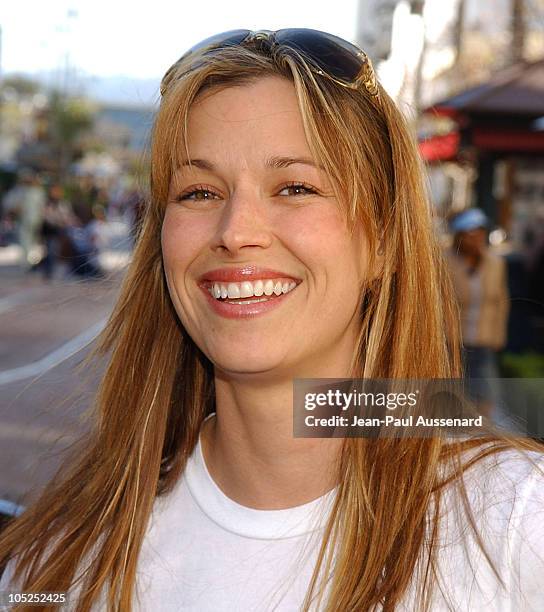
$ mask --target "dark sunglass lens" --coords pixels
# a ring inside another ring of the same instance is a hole
[[[176,72],[180,62],[192,54],[202,50],[228,46],[232,46],[240,44],[247,38],[251,31],[246,29],[244,30],[241,29],[237,30],[233,30],[221,33],[208,38],[196,44],[180,57],[169,69],[165,74],[161,82],[160,91],[163,96],[170,83],[173,76]]]
[[[208,47],[212,48],[237,45],[242,43],[252,31],[245,29],[238,29],[225,32],[212,36],[198,43],[189,50],[185,55],[185,56]]]
[[[338,79],[349,83],[355,81],[360,71],[363,62],[360,49],[347,41],[324,32],[310,29],[284,29],[277,32],[275,38],[277,43],[299,50],[311,58],[322,70]]]

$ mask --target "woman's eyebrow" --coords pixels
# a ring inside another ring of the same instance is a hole
[[[206,170],[212,171],[216,168],[212,163],[206,160],[200,159],[185,159],[179,164],[179,168],[194,166],[201,169]]]
[[[288,157],[274,156],[267,159],[265,163],[266,166],[272,168],[276,169],[285,168],[291,165],[299,164],[308,165],[320,169],[324,168],[320,165],[315,163],[313,159],[305,157]]]
[[[318,169],[323,170],[323,166],[315,163],[313,159],[306,157],[274,156],[269,158],[265,162],[265,166],[274,169],[282,169],[297,164],[307,165]],[[213,172],[215,168],[214,164],[208,160],[200,159],[186,159],[181,162],[180,167],[193,166],[205,170]]]

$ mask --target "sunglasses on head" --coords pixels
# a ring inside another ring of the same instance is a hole
[[[252,45],[272,53],[286,49],[294,50],[309,59],[310,67],[314,73],[326,76],[338,84],[356,90],[361,84],[374,99],[378,100],[378,87],[375,74],[370,59],[358,46],[331,34],[317,30],[301,28],[292,28],[275,31],[263,30],[254,32],[249,30],[233,30],[212,36],[195,45],[178,60],[166,73],[161,81],[160,92],[164,95],[175,76],[180,63],[192,55],[196,57],[208,54],[214,50],[231,46]]]

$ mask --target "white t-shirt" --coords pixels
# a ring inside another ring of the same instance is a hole
[[[179,482],[170,494],[156,500],[139,560],[137,596],[133,610],[167,612],[296,612],[300,609],[312,572],[326,517],[334,499],[335,491],[305,505],[283,510],[265,511],[244,507],[229,499],[213,481],[207,469],[198,443]],[[456,495],[453,489],[446,493],[438,559],[440,586],[436,588],[431,611],[543,612],[544,605],[544,478],[525,457],[514,451],[502,453],[497,467],[487,458],[466,473],[466,481],[476,525],[505,584],[503,589],[472,537],[465,516],[454,511],[447,499]],[[399,610],[414,612],[413,590],[409,590]],[[10,565],[0,583],[0,590],[7,589]],[[544,470],[543,455],[531,454]],[[106,611],[105,603],[99,602],[92,610]]]

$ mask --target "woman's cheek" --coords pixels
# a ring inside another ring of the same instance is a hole
[[[341,231],[338,221],[337,216],[326,208],[315,205],[296,209],[281,217],[274,219],[275,223],[274,227],[277,234],[283,238],[285,242],[304,253],[324,257],[330,246],[332,250],[340,243],[339,239]]]
[[[203,240],[205,240],[202,229],[198,223],[189,223],[184,219],[182,215],[167,210],[163,223],[161,237],[163,256],[166,265],[177,265],[190,262],[196,255],[203,245]]]

